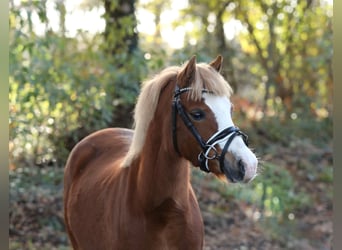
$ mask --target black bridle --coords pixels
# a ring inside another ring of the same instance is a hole
[[[223,172],[224,162],[224,156],[226,153],[230,144],[236,136],[241,136],[246,145],[248,145],[248,136],[241,131],[240,131],[238,127],[234,126],[229,127],[217,132],[206,141],[201,137],[196,128],[191,121],[187,113],[185,112],[180,100],[180,96],[181,94],[191,90],[193,88],[179,88],[177,84],[176,85],[172,107],[172,130],[173,142],[174,148],[177,153],[181,155],[178,147],[177,138],[177,123],[176,125],[177,118],[177,114],[180,116],[186,126],[190,131],[197,141],[202,149],[198,156],[199,165],[201,170],[205,172],[210,172],[208,165],[208,160],[218,160],[220,164],[221,171]],[[215,147],[215,145],[226,140],[226,142],[220,156]],[[202,89],[202,93],[212,93],[206,89]]]

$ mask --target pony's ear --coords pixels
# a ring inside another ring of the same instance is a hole
[[[188,87],[193,82],[195,78],[196,68],[196,57],[194,54],[184,67],[178,75],[177,77],[177,81],[180,88]]]
[[[210,65],[212,67],[218,72],[220,73],[222,68],[223,57],[220,55],[218,55],[216,59],[211,62]]]

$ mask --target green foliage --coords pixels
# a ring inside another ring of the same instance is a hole
[[[311,205],[311,199],[310,195],[302,191],[298,191],[296,185],[295,181],[288,171],[282,166],[278,166],[270,163],[265,163],[263,167],[261,175],[261,180],[257,183],[255,183],[255,192],[260,196],[262,203],[262,207],[265,214],[274,215],[277,217],[279,216],[283,217],[283,216],[287,217],[288,214],[296,210]]]
[[[23,6],[11,6],[10,19],[11,30],[10,35],[10,84],[9,88],[10,118],[9,122],[10,132],[10,153],[13,160],[36,164],[41,164],[58,161],[57,164],[64,164],[68,151],[65,144],[65,135],[73,134],[75,141],[81,139],[74,131],[81,129],[88,133],[109,126],[112,122],[114,109],[119,105],[133,105],[139,90],[139,81],[145,74],[144,61],[138,51],[131,56],[123,52],[110,56],[99,49],[104,42],[102,36],[98,35],[91,37],[81,32],[74,38],[68,38],[48,29],[44,36],[37,35],[31,28],[26,32],[27,20],[31,23],[30,17],[35,13],[29,7],[19,11],[20,7],[26,7],[24,2]],[[48,24],[48,20],[45,14],[45,1],[35,3],[40,21]],[[116,63],[118,60],[121,64]]]
[[[38,190],[41,192],[55,193],[60,191],[60,189],[63,184],[63,171],[60,169],[51,168],[53,169],[46,168],[24,167],[20,167],[15,170],[9,170],[10,189],[11,187],[10,197],[12,201],[20,201],[19,197],[22,195],[27,195],[28,192],[34,192]]]
[[[208,184],[211,189],[221,194],[220,195],[227,200],[232,199],[245,202],[248,204],[253,205],[260,213],[261,217],[275,218],[278,220],[282,220],[288,216],[288,214],[296,210],[309,206],[312,198],[310,195],[302,191],[297,191],[296,183],[292,176],[284,166],[281,166],[270,163],[264,163],[261,172],[254,181],[247,185],[245,184],[240,184],[228,185],[216,179],[214,179]],[[204,176],[196,169],[193,173],[194,178],[199,178],[203,180]]]
[[[322,119],[316,119],[314,120],[307,117],[298,117],[293,112],[292,116],[297,118],[282,119],[278,116],[270,117],[265,117],[261,120],[253,123],[253,127],[247,128],[249,134],[255,147],[264,148],[269,148],[268,145],[275,143],[285,145],[283,146],[289,147],[291,143],[300,140],[308,140],[310,144],[321,146],[324,146],[331,141],[333,131],[332,122],[332,118],[330,117]]]
[[[84,126],[88,131],[104,127],[111,121],[113,108],[111,97],[107,95],[115,87],[108,84],[114,79],[110,72],[114,71],[111,65],[104,63],[103,59],[90,48],[86,51],[78,51],[76,42],[51,34],[47,37],[32,37],[25,40],[23,36],[16,37],[11,46],[13,51],[10,55],[11,66],[10,89],[10,137],[15,145],[14,153],[16,157],[22,155],[24,148],[28,157],[31,153],[37,157],[35,161],[39,164],[47,158],[39,159],[49,154],[64,154],[62,146],[58,151],[53,149],[51,143],[55,143],[54,139],[69,131],[76,129],[80,126]],[[49,155],[50,160],[54,159]],[[65,53],[66,48],[69,52]],[[45,147],[50,144],[50,147]]]

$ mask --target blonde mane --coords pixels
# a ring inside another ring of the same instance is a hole
[[[202,97],[202,89],[206,89],[213,93],[214,95],[219,96],[227,96],[229,99],[233,91],[230,86],[220,73],[219,73],[212,67],[208,64],[204,63],[198,63],[196,69],[196,74],[195,81],[190,85],[191,89],[189,97],[190,99],[199,101]]]
[[[165,69],[151,79],[143,82],[141,91],[136,104],[134,114],[134,133],[131,145],[127,154],[123,162],[123,167],[127,167],[131,165],[132,161],[138,156],[142,149],[145,142],[146,134],[150,123],[155,113],[156,108],[158,104],[159,96],[161,91],[171,79],[177,75],[184,67],[173,66]],[[195,80],[188,87],[192,88],[188,97],[194,100],[201,100],[202,96],[202,90],[206,89],[210,91],[215,95],[220,96],[225,96],[230,97],[232,93],[232,89],[225,79],[212,67],[208,64],[202,63],[198,63],[196,69],[196,73]]]

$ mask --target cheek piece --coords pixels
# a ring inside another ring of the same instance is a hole
[[[246,134],[239,130],[239,128],[235,126],[231,126],[220,131],[211,136],[207,141],[204,141],[191,121],[189,117],[185,111],[180,101],[180,96],[181,94],[191,90],[191,88],[179,88],[177,84],[176,85],[172,107],[172,135],[174,148],[177,153],[181,156],[181,152],[179,150],[177,140],[177,128],[176,123],[177,119],[177,115],[179,115],[186,126],[190,131],[197,141],[202,149],[198,156],[199,165],[201,170],[208,173],[210,170],[208,166],[208,160],[218,160],[219,162],[221,171],[223,172],[225,161],[225,155],[227,151],[229,146],[233,140],[237,136],[241,136],[245,144],[248,146],[248,137]],[[223,142],[226,141],[221,153],[219,155],[215,146],[219,143]],[[209,93],[211,92],[203,88],[202,93]]]

